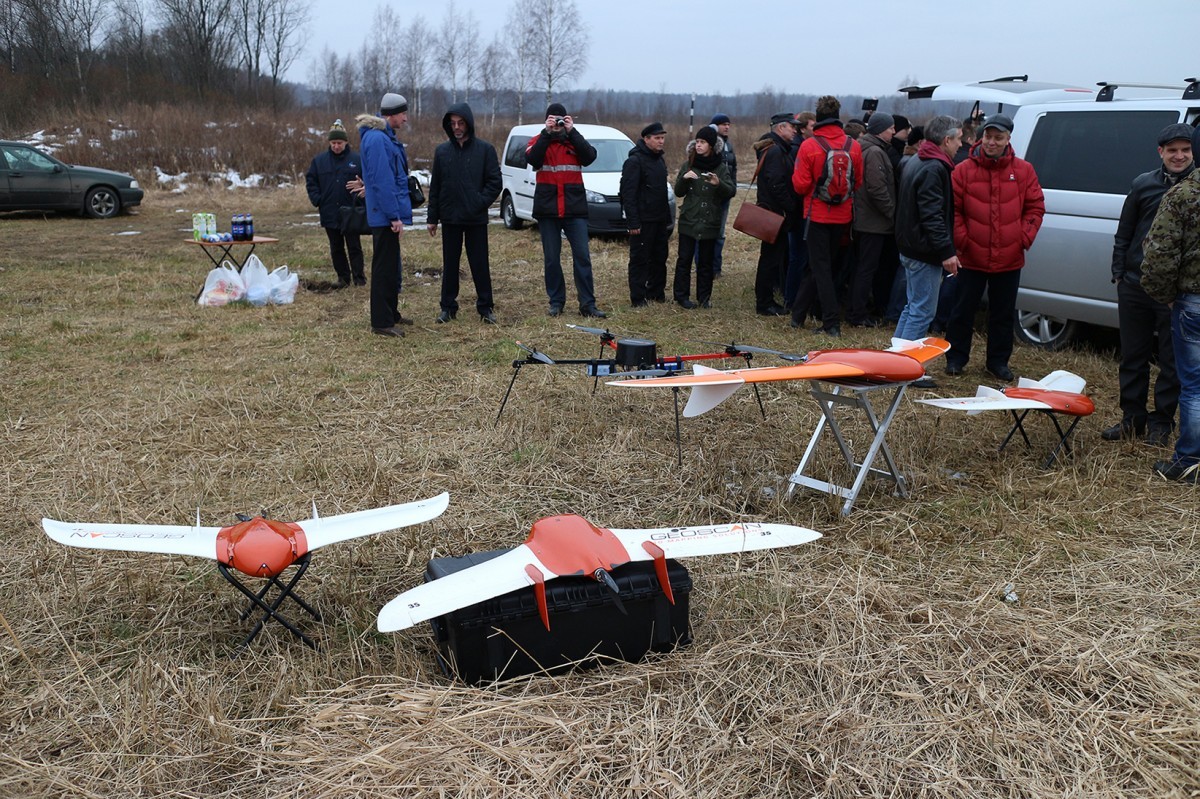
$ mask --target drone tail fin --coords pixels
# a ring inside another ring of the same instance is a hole
[[[683,412],[683,417],[690,418],[702,415],[728,399],[744,383],[743,379],[711,385],[699,385],[693,387],[688,401]],[[695,375],[714,374],[726,374],[725,372],[698,364],[693,369]]]
[[[1006,397],[1001,391],[985,386],[979,385],[977,391],[976,398],[1000,399]],[[966,411],[969,416],[981,414],[985,409],[974,409]]]

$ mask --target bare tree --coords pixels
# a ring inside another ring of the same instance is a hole
[[[472,11],[468,11],[464,20],[460,40],[460,50],[458,54],[463,77],[463,100],[469,102],[471,89],[479,80],[480,64],[480,29],[479,24]]]
[[[271,82],[273,107],[277,107],[280,100],[279,91],[283,75],[291,66],[300,53],[300,35],[308,25],[311,4],[305,0],[268,0],[270,4],[267,17],[266,56]]]
[[[533,46],[532,51],[539,88],[544,88],[547,105],[552,101],[554,89],[563,82],[579,75],[586,66],[589,43],[586,29],[579,15],[575,0],[526,0],[520,10],[533,27]]]
[[[206,95],[216,87],[221,73],[229,67],[232,53],[232,44],[227,30],[232,0],[153,0],[162,24],[162,35],[170,51],[168,60],[175,68],[177,81],[194,88],[200,95]]]
[[[391,6],[385,5],[376,9],[372,19],[370,38],[363,49],[360,62],[362,85],[369,96],[381,97],[384,92],[395,91],[398,81],[398,77],[392,50],[396,42],[402,41],[402,29],[399,19]]]
[[[517,113],[517,124],[523,124],[524,105],[526,94],[532,89],[535,74],[537,70],[536,53],[538,38],[534,23],[526,13],[526,7],[519,2],[515,2],[509,8],[504,29],[506,38],[510,43],[507,77],[513,88]]]
[[[452,101],[457,101],[459,75],[461,70],[460,51],[463,35],[463,23],[458,13],[455,1],[451,0],[445,8],[445,12],[438,32],[434,59],[444,85],[448,85],[451,91]]]
[[[478,62],[480,87],[489,106],[490,119],[489,124],[494,125],[497,112],[500,90],[504,85],[509,69],[509,56],[499,33],[497,33],[490,44],[484,50]]]
[[[409,101],[415,117],[421,118],[423,93],[432,80],[433,58],[428,45],[433,33],[422,15],[417,15],[410,23],[403,36],[403,44],[398,57],[403,85],[410,90]]]

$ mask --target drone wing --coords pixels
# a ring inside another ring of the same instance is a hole
[[[885,351],[892,352],[899,352],[913,358],[923,364],[949,351],[950,345],[948,341],[934,337],[927,337],[916,341],[897,338],[891,338],[891,346]]]
[[[309,551],[334,543],[384,532],[425,522],[441,515],[448,508],[449,494],[445,492],[429,499],[323,518],[318,517],[314,510],[314,518],[297,523],[305,533]]]
[[[62,522],[43,517],[42,524],[45,531],[50,538],[62,544],[81,548],[188,555],[217,560],[216,538],[221,528],[196,526],[121,524],[87,524]]]
[[[660,549],[666,558],[694,557],[787,547],[811,542],[823,536],[819,532],[790,524],[742,523],[655,529],[610,529],[629,553],[631,560],[650,560],[656,556],[653,547]]]
[[[527,545],[523,544],[505,553],[485,562],[418,586],[397,596],[385,605],[379,613],[377,625],[381,633],[406,629],[422,622],[533,584],[535,580],[527,572],[527,566],[533,566],[547,580],[558,576],[541,562]]]
[[[1031,409],[1049,409],[1051,406],[1044,402],[1029,398],[1010,397],[1001,391],[984,386],[979,386],[976,397],[921,399],[916,402],[947,409],[965,411],[970,415],[976,415],[985,411]]]

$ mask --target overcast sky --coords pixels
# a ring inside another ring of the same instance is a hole
[[[1194,36],[1200,28],[1200,3],[1185,2],[1171,8],[1120,0],[1093,0],[1087,3],[1040,0],[981,3],[964,0],[813,2],[748,3],[737,0],[671,1],[591,0],[576,3],[590,37],[589,67],[570,87],[694,93],[753,94],[770,85],[778,92],[883,95],[893,93],[907,76],[925,84],[1028,74],[1031,80],[1092,85],[1099,80],[1175,84],[1200,72]],[[306,80],[312,63],[324,46],[344,56],[360,48],[378,1],[314,0],[309,41],[290,74],[294,80]],[[460,16],[470,11],[478,21],[484,44],[502,29],[511,0],[455,0]],[[443,19],[443,5],[406,0],[392,5],[404,22],[419,12],[435,31]]]

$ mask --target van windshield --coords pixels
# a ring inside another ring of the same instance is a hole
[[[583,168],[583,172],[620,172],[629,152],[633,145],[628,139],[606,139],[592,140],[588,139],[589,143],[597,150],[597,157],[593,163]]]

